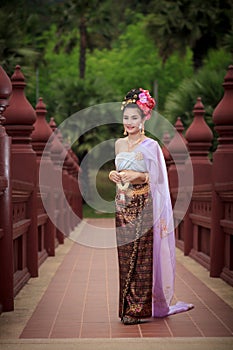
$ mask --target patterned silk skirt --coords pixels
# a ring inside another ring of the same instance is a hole
[[[118,189],[116,196],[116,228],[119,269],[119,316],[121,319],[126,315],[134,317],[143,318],[151,317],[152,311],[152,277],[153,237],[153,219],[152,200],[148,183],[147,184],[132,185],[124,192]]]

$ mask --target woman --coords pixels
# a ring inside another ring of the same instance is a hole
[[[153,317],[162,317],[189,309],[193,305],[180,302],[173,306],[170,305],[174,289],[175,259],[175,243],[173,227],[173,218],[165,162],[160,148],[157,142],[145,136],[144,131],[144,122],[151,117],[155,102],[148,91],[141,89],[131,89],[122,102],[124,134],[129,136],[117,140],[115,144],[116,162],[116,169],[109,173],[109,179],[117,184],[116,202],[116,228],[118,251],[120,288],[119,295],[119,316],[124,324],[139,324],[143,318]]]

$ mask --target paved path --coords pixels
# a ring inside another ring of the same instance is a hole
[[[114,349],[113,345],[120,349],[125,347],[125,341],[129,350],[131,344],[133,349],[137,349],[136,344],[144,344],[141,348],[149,349],[159,341],[161,349],[170,347],[179,349],[192,345],[192,348],[203,349],[222,349],[233,349],[233,289],[219,279],[212,279],[208,277],[208,272],[189,257],[184,257],[182,252],[177,249],[177,258],[176,281],[174,301],[183,300],[194,304],[195,308],[188,312],[175,315],[162,319],[150,319],[145,323],[139,325],[125,326],[120,323],[118,316],[118,269],[116,249],[112,248],[99,249],[83,246],[66,239],[64,246],[60,246],[57,250],[56,258],[49,258],[40,269],[40,277],[36,279],[31,279],[16,298],[14,312],[4,314],[0,316],[0,349],[7,349],[26,349],[45,349],[46,343],[49,349],[67,349],[79,349],[99,348],[104,349],[104,344],[108,344],[109,348]],[[113,219],[97,220],[92,220],[92,224],[105,227],[112,227]],[[85,230],[85,225],[78,229]]]

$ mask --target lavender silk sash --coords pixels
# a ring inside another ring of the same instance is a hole
[[[150,185],[153,202],[153,269],[152,310],[152,317],[162,317],[188,310],[193,307],[193,305],[178,301],[175,305],[170,305],[174,293],[175,271],[175,242],[173,218],[173,213],[171,203],[166,166],[162,151],[158,143],[151,139],[145,139],[137,148],[137,150],[143,153],[147,168],[149,173]]]

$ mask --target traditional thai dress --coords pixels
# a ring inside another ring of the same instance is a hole
[[[116,199],[116,233],[119,267],[119,317],[122,318],[126,315],[139,318],[162,317],[189,309],[193,305],[179,302],[175,305],[170,306],[174,291],[175,261],[175,242],[173,222],[173,217],[165,161],[160,147],[156,141],[148,138],[142,142],[131,152],[121,152],[116,155],[115,163],[117,171],[130,170],[149,173],[149,183],[141,184],[121,184],[117,186]]]

